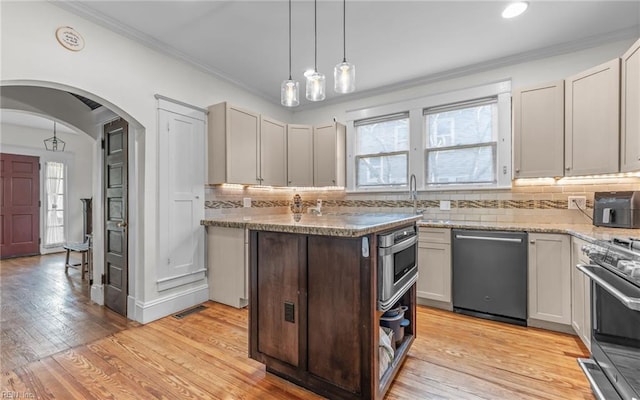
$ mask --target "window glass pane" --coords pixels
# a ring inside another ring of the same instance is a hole
[[[64,164],[57,162],[46,162],[45,167],[45,195],[46,203],[44,245],[46,247],[54,247],[65,243],[64,228]]]
[[[408,154],[398,154],[396,155],[383,156],[361,157],[357,158],[357,186],[399,185],[407,185],[407,164]]]
[[[425,115],[427,128],[428,142],[427,148],[433,148],[455,146],[490,142],[496,140],[497,126],[497,103],[484,105],[430,114]]]
[[[444,150],[434,150],[428,152],[427,161],[427,184],[473,183],[495,182],[495,146],[483,146],[478,147]]]
[[[409,149],[409,118],[401,119],[363,125],[356,128],[356,155],[369,154],[387,153],[399,151],[404,151]]]

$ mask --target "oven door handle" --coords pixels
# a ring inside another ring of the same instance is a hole
[[[635,311],[640,311],[640,297],[632,297],[623,293],[602,277],[596,274],[593,270],[604,270],[614,278],[619,279],[622,281],[626,282],[605,269],[597,265],[592,265],[578,264],[576,267],[582,272],[594,281],[609,293],[621,302],[628,308]]]
[[[390,255],[404,250],[416,244],[417,242],[417,236],[414,235],[407,239],[395,244],[390,247],[379,247],[379,255],[382,256]]]

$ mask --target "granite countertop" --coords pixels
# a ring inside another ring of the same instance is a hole
[[[332,236],[345,237],[358,237],[410,224],[420,220],[423,216],[410,214],[372,213],[344,214],[325,214],[321,215],[307,214],[288,214],[224,217],[202,220],[200,225],[269,231]]]
[[[607,228],[594,226],[590,224],[552,224],[530,223],[496,222],[451,221],[433,220],[423,220],[418,222],[419,227],[447,228],[466,229],[489,230],[514,231],[524,231],[538,233],[550,233],[569,234],[584,240],[591,242],[595,240],[607,240],[616,237],[628,237],[640,239],[640,229]]]

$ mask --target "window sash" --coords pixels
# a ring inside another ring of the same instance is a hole
[[[480,184],[493,184],[497,183],[497,142],[486,142],[486,143],[457,146],[452,146],[436,148],[429,148],[425,149],[425,167],[426,177],[425,181],[428,186],[450,186],[457,185]],[[430,168],[429,157],[430,153],[436,153],[440,152],[461,150],[479,148],[485,148],[487,147],[491,148],[491,159],[492,157],[491,165],[493,169],[492,180],[453,181],[449,182],[438,182],[430,181]]]
[[[408,181],[407,181],[409,165],[408,161],[409,155],[409,150],[405,151],[399,151],[386,153],[382,153],[359,155],[355,156],[356,176],[356,187],[362,188],[369,187],[387,187],[406,186]],[[400,155],[404,155],[405,161],[404,182],[391,183],[383,182],[376,184],[360,184],[360,174],[366,172],[361,170],[361,165],[360,161],[363,159],[379,159],[387,157],[399,156]]]

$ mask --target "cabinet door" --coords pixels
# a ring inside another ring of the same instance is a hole
[[[313,186],[313,127],[309,125],[293,125],[289,124],[287,128],[287,182],[288,186],[305,186],[309,187]]]
[[[529,317],[540,320],[568,325],[571,325],[571,297],[570,244],[568,235],[529,233],[528,261],[529,279]]]
[[[367,336],[363,327],[367,325],[362,314],[363,307],[368,310],[374,304],[362,304],[362,289],[368,286],[366,270],[362,268],[360,254],[362,247],[360,238],[349,239],[324,236],[310,235],[308,239],[308,370],[312,374],[351,392],[358,393],[361,388],[361,373],[368,365],[363,365],[360,349]],[[327,321],[339,321],[338,325]]]
[[[232,106],[228,106],[227,111],[226,141],[227,145],[226,152],[226,167],[227,171],[226,182],[240,184],[260,184],[258,171],[259,161],[259,140],[260,118],[259,114],[254,113]]]
[[[640,39],[622,56],[621,89],[621,147],[620,151],[621,157],[621,172],[628,172],[640,170],[640,111],[640,69]]]
[[[565,126],[565,176],[574,176],[596,174],[615,173],[619,171],[619,144],[620,122],[619,118],[620,102],[620,60],[616,59],[609,62],[593,68],[569,78],[565,82],[566,103],[565,111],[566,115]]]
[[[245,230],[240,228],[207,227],[207,243],[209,299],[224,304],[239,308],[247,306],[246,273],[246,265]]]
[[[260,134],[260,184],[274,186],[286,186],[287,167],[286,150],[287,145],[286,124],[263,116],[261,117]]]
[[[514,110],[514,178],[549,177],[563,176],[564,152],[564,81],[558,81],[547,84],[517,89],[513,92]]]
[[[589,304],[585,305],[584,281],[584,274],[575,267],[581,263],[581,248],[586,242],[575,237],[571,239],[572,245],[571,263],[572,289],[572,326],[577,335],[582,338],[585,330],[585,308]]]
[[[345,154],[346,156],[345,141],[345,126],[337,123],[314,127],[314,141],[313,154],[314,176],[314,186],[344,186],[346,173]]]
[[[301,319],[304,296],[301,283],[305,281],[306,246],[304,236],[281,233],[260,231],[257,237],[257,319],[258,351],[294,366],[299,366],[299,351]]]
[[[419,275],[417,286],[417,296],[423,298],[439,301],[447,303],[451,303],[451,246],[448,244],[421,242],[418,249]]]

